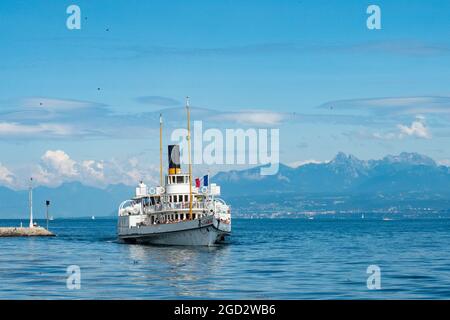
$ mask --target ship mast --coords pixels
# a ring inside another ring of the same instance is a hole
[[[190,124],[190,112],[189,101],[189,97],[186,97],[186,101],[187,121],[187,133],[188,151],[188,155],[189,175],[189,220],[193,219],[192,218],[192,174],[191,153],[191,145]]]
[[[162,188],[163,184],[163,171],[162,154],[162,148],[163,150],[162,141],[162,129],[163,123],[162,118],[162,114],[160,114],[160,185]]]

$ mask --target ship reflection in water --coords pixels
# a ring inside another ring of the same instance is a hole
[[[191,298],[214,297],[214,292],[218,292],[222,289],[219,283],[210,280],[219,278],[223,270],[224,263],[229,262],[229,256],[230,250],[228,246],[205,247],[173,247],[132,245],[127,248],[129,252],[129,257],[133,262],[134,266],[133,271],[130,275],[136,285],[147,288],[146,290],[150,294],[155,290],[160,290],[162,285],[170,290],[166,298],[173,298],[173,296]],[[199,295],[200,291],[207,295]],[[158,292],[159,297],[162,292]]]

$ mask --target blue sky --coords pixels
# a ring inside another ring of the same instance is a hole
[[[130,183],[139,178],[154,179],[158,161],[157,128],[160,109],[166,120],[166,142],[171,129],[184,125],[182,107],[184,96],[191,96],[193,119],[203,120],[209,128],[268,127],[280,129],[280,161],[289,164],[330,160],[340,150],[363,159],[376,158],[405,151],[422,153],[444,163],[450,161],[450,3],[446,1],[144,1],[0,1],[0,184],[18,188],[29,175],[36,176],[39,183],[53,185],[68,180],[79,180],[92,185],[121,182]],[[368,30],[366,9],[371,3],[381,7],[382,30]],[[70,30],[66,28],[67,8],[72,3],[81,8],[81,30]]]

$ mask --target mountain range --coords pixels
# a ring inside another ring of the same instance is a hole
[[[212,181],[220,184],[224,195],[246,195],[293,192],[297,193],[314,194],[371,194],[375,193],[390,194],[410,192],[450,194],[450,167],[438,165],[433,159],[416,153],[405,153],[395,156],[387,156],[380,160],[359,160],[355,156],[338,153],[334,159],[325,163],[311,163],[294,168],[281,164],[277,174],[270,176],[260,176],[260,166],[247,170],[223,172],[217,174]]]
[[[340,153],[332,160],[325,163],[311,163],[294,168],[281,164],[276,175],[260,176],[260,167],[237,171],[220,172],[210,180],[220,185],[223,197],[234,206],[237,212],[256,211],[273,211],[283,207],[283,211],[307,210],[327,212],[338,209],[345,211],[390,210],[395,207],[404,208],[422,208],[450,211],[450,167],[439,165],[431,158],[415,153],[402,153],[396,156],[387,156],[380,160],[361,160],[351,155]],[[111,185],[103,189],[87,186],[77,182],[67,182],[55,188],[40,186],[34,189],[33,197],[35,216],[41,218],[45,216],[45,200],[51,200],[50,215],[61,217],[115,216],[119,203],[133,195],[134,188],[123,184]],[[15,191],[0,185],[0,218],[28,218],[28,190]]]

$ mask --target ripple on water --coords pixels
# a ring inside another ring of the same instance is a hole
[[[66,299],[84,299],[88,298],[107,299],[172,299],[176,298],[191,299],[214,298],[245,299],[375,299],[396,298],[450,299],[450,254],[447,249],[450,242],[450,220],[400,220],[387,223],[380,221],[341,220],[337,221],[273,220],[234,220],[232,237],[227,245],[211,248],[199,248],[128,245],[116,241],[114,220],[86,220],[56,220],[51,223],[58,236],[54,238],[1,238],[0,265],[0,298],[36,299],[41,298]],[[367,267],[372,264],[380,265],[382,278],[382,290],[367,290]],[[82,273],[81,290],[68,290],[66,286],[67,275],[66,270],[69,265],[79,265]]]

